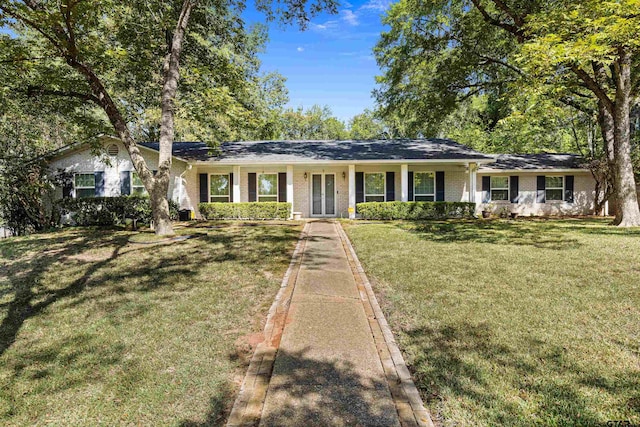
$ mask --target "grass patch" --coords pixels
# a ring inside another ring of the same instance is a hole
[[[640,424],[640,230],[624,230],[608,226],[601,219],[588,220],[383,222],[344,222],[344,226],[372,282],[424,399],[439,425],[602,425],[609,420],[627,420],[634,424]]]
[[[52,233],[0,240],[0,424],[9,425],[219,425],[224,422],[243,376],[249,352],[249,336],[262,330],[262,322],[279,287],[302,225],[276,226],[263,222],[248,228],[232,222],[220,223],[198,223],[178,229],[178,235],[190,235],[190,239],[173,241],[125,231],[75,228]]]

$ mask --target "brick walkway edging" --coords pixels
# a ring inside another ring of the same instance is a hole
[[[297,276],[308,234],[309,222],[304,225],[293,253],[291,261],[282,281],[281,286],[269,310],[264,329],[264,341],[258,344],[254,352],[239,392],[227,421],[227,427],[250,426],[257,425],[260,419],[276,355],[278,349]]]
[[[425,407],[408,369],[391,330],[381,309],[364,270],[350,241],[339,221],[335,221],[336,228],[341,239],[354,274],[369,320],[370,325],[394,402],[395,402],[401,424],[406,426],[434,427],[429,411]]]

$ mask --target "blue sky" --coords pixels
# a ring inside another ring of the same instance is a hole
[[[283,27],[277,23],[269,24],[269,39],[265,52],[260,55],[264,72],[276,71],[286,77],[290,100],[288,106],[308,108],[315,104],[330,107],[334,115],[345,122],[366,108],[373,108],[375,104],[370,94],[375,85],[375,77],[379,72],[372,50],[384,28],[381,22],[381,17],[391,4],[391,0],[362,0],[350,2],[343,0],[336,15],[323,14],[313,18],[305,31],[300,31],[295,25]],[[266,22],[262,12],[257,12],[249,0],[243,16],[247,24]],[[0,28],[0,32],[10,32],[5,28]]]
[[[339,119],[346,121],[366,108],[374,108],[374,102],[371,96],[371,92],[375,85],[375,75],[380,73],[373,56],[372,50],[384,28],[381,23],[381,16],[388,8],[391,2],[387,0],[363,0],[350,2],[343,1],[337,15],[324,14],[314,18],[304,32],[300,31],[294,26],[283,28],[276,23],[269,25],[269,38],[265,53],[261,54],[263,72],[276,71],[286,77],[291,107],[301,106],[308,108],[314,104],[327,105]],[[247,24],[264,22],[264,17],[249,4],[243,15]]]

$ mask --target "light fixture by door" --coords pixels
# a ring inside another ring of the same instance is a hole
[[[305,171],[304,176],[305,182],[307,179],[307,171],[306,173]]]
[[[344,181],[346,178],[346,174],[343,170],[342,175]]]

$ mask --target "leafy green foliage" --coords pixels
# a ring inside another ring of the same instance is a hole
[[[291,212],[291,203],[285,202],[254,202],[226,203],[215,202],[211,203],[200,203],[198,206],[200,212],[204,218],[208,220],[219,219],[257,219],[261,220],[268,219],[288,219]]]
[[[375,116],[373,112],[367,109],[362,113],[357,115],[352,118],[349,123],[349,139],[380,139],[389,138],[390,134],[383,120]]]
[[[419,220],[456,218],[469,219],[475,217],[475,203],[457,202],[403,202],[396,201],[392,202],[371,202],[359,203],[356,205],[357,211],[363,219],[386,220]]]
[[[124,225],[127,219],[135,220],[149,225],[153,218],[151,208],[148,197],[133,195],[129,196],[85,198],[79,199],[68,198],[60,200],[56,203],[60,215],[70,214],[74,222],[80,226],[89,226],[98,225],[103,226]],[[169,200],[170,216],[172,220],[178,219],[178,205],[174,200]]]
[[[279,138],[287,140],[299,140],[306,139],[315,140],[344,139],[348,136],[344,123],[333,116],[332,112],[328,106],[313,105],[312,107],[306,110],[301,107],[296,109],[290,108],[286,109],[281,116],[280,121]]]

